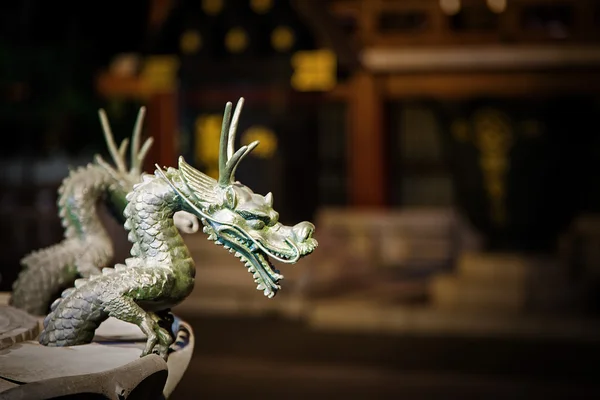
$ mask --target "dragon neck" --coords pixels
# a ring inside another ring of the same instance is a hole
[[[132,256],[143,260],[145,264],[155,263],[165,267],[172,267],[183,261],[192,262],[189,252],[178,230],[174,224],[173,217],[174,213],[182,209],[180,200],[170,186],[163,179],[151,177],[136,186],[127,196],[128,203],[124,212],[126,218],[125,227],[129,232],[128,238],[133,244],[131,251]]]

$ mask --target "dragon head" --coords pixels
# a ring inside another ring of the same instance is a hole
[[[108,207],[119,220],[123,219],[123,212],[127,201],[125,197],[142,178],[142,169],[145,158],[153,143],[153,137],[148,138],[140,147],[141,134],[145,112],[145,107],[141,107],[138,113],[131,140],[130,155],[130,166],[128,170],[125,155],[130,139],[125,138],[117,148],[107,116],[103,108],[98,111],[107,147],[115,165],[114,167],[107,162],[99,155],[94,156],[96,163],[104,169],[113,178],[113,182],[108,191]],[[182,231],[189,234],[194,233],[199,229],[198,219],[194,215],[184,211],[179,211],[174,218],[175,225]]]
[[[243,97],[238,103],[231,119],[232,103],[227,103],[224,115],[220,142],[219,165],[219,179],[215,180],[189,165],[181,156],[179,160],[179,171],[170,168],[166,174],[157,164],[157,174],[167,180],[182,200],[185,208],[199,217],[204,225],[203,231],[208,235],[208,239],[223,246],[241,260],[253,276],[258,290],[262,290],[265,296],[272,298],[280,288],[279,282],[283,277],[273,265],[271,259],[284,263],[294,263],[302,257],[312,253],[317,246],[317,241],[313,238],[314,226],[309,222],[301,222],[293,226],[286,226],[278,221],[279,215],[273,208],[273,197],[271,193],[264,196],[253,192],[250,188],[235,180],[234,176],[236,168],[242,159],[257,146],[259,142],[253,142],[234,151],[235,134],[243,102]]]

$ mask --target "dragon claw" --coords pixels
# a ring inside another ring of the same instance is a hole
[[[147,339],[145,348],[141,355],[143,357],[149,354],[158,354],[166,360],[170,346],[173,342],[173,337],[169,331],[159,326],[160,317],[155,314],[151,313],[142,325],[147,334]]]
[[[148,337],[145,348],[141,355],[141,357],[143,357],[147,355],[152,353],[156,344],[158,339],[156,335],[151,333]]]

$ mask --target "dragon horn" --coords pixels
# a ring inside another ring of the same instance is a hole
[[[131,173],[138,175],[141,171],[141,165],[143,158],[140,160],[139,156],[140,154],[140,140],[143,123],[144,118],[146,109],[142,106],[139,110],[134,128],[132,137],[132,141],[130,151]]]
[[[221,133],[220,137],[219,160],[219,175],[218,182],[220,186],[224,187],[230,184],[230,171],[227,171],[228,154],[228,133],[230,124],[230,120],[232,103],[227,101],[223,117]]]
[[[225,109],[223,119],[220,141],[219,166],[219,177],[218,182],[221,187],[229,186],[234,180],[235,170],[242,159],[258,145],[258,140],[248,145],[244,145],[234,153],[235,137],[240,115],[244,102],[244,98],[240,98],[238,102],[232,120],[231,115],[232,102],[227,102]]]
[[[111,129],[105,111],[102,109],[99,110],[99,115],[105,138],[109,151],[117,167],[120,172],[126,172],[125,162],[117,149]]]
[[[244,103],[244,98],[240,98],[237,103],[233,115],[229,129],[228,138],[228,143],[227,160],[229,161],[232,157],[234,153],[235,138],[238,125],[239,119]]]

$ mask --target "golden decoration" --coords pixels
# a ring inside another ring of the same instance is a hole
[[[201,48],[202,44],[202,38],[199,32],[195,30],[188,30],[181,35],[180,40],[180,47],[181,51],[185,54],[193,54],[197,52]]]
[[[268,9],[271,9],[273,5],[273,0],[251,0],[250,5],[253,11],[259,14],[264,14],[270,10]]]
[[[306,51],[298,51],[292,57],[291,61],[294,71],[291,80],[291,84],[293,88],[299,91],[325,91],[333,89],[336,85],[337,63],[335,55],[332,51],[325,49],[320,50]]]
[[[222,116],[218,114],[205,114],[197,117],[195,124],[195,159],[201,162],[206,167],[206,174],[216,179],[218,178],[219,146],[222,120]]]
[[[295,37],[294,33],[292,29],[286,26],[277,26],[273,31],[271,35],[271,43],[274,48],[279,51],[286,51],[290,49],[293,45],[295,41]]]
[[[150,56],[145,61],[141,73],[141,78],[152,92],[161,91],[172,91],[176,87],[177,81],[177,73],[179,66],[179,60],[174,56],[163,55],[159,56]]]
[[[223,7],[223,0],[202,0],[202,8],[205,13],[209,15],[214,16],[218,14],[222,11]]]
[[[489,108],[484,108],[476,112],[473,117],[473,122],[475,133],[475,143],[480,151],[480,163],[485,183],[485,187],[491,202],[491,212],[492,220],[498,225],[506,224],[507,214],[505,200],[506,196],[505,181],[509,166],[508,154],[513,144],[513,133],[508,116],[497,110]]]
[[[243,51],[247,46],[249,41],[247,33],[244,29],[239,27],[236,27],[229,30],[226,35],[225,40],[225,44],[228,50],[233,53],[238,53]]]
[[[262,126],[253,126],[246,130],[241,137],[241,141],[242,145],[247,145],[256,140],[260,141],[260,145],[255,148],[251,154],[261,158],[271,158],[275,153],[278,146],[278,142],[276,134],[269,128]]]

